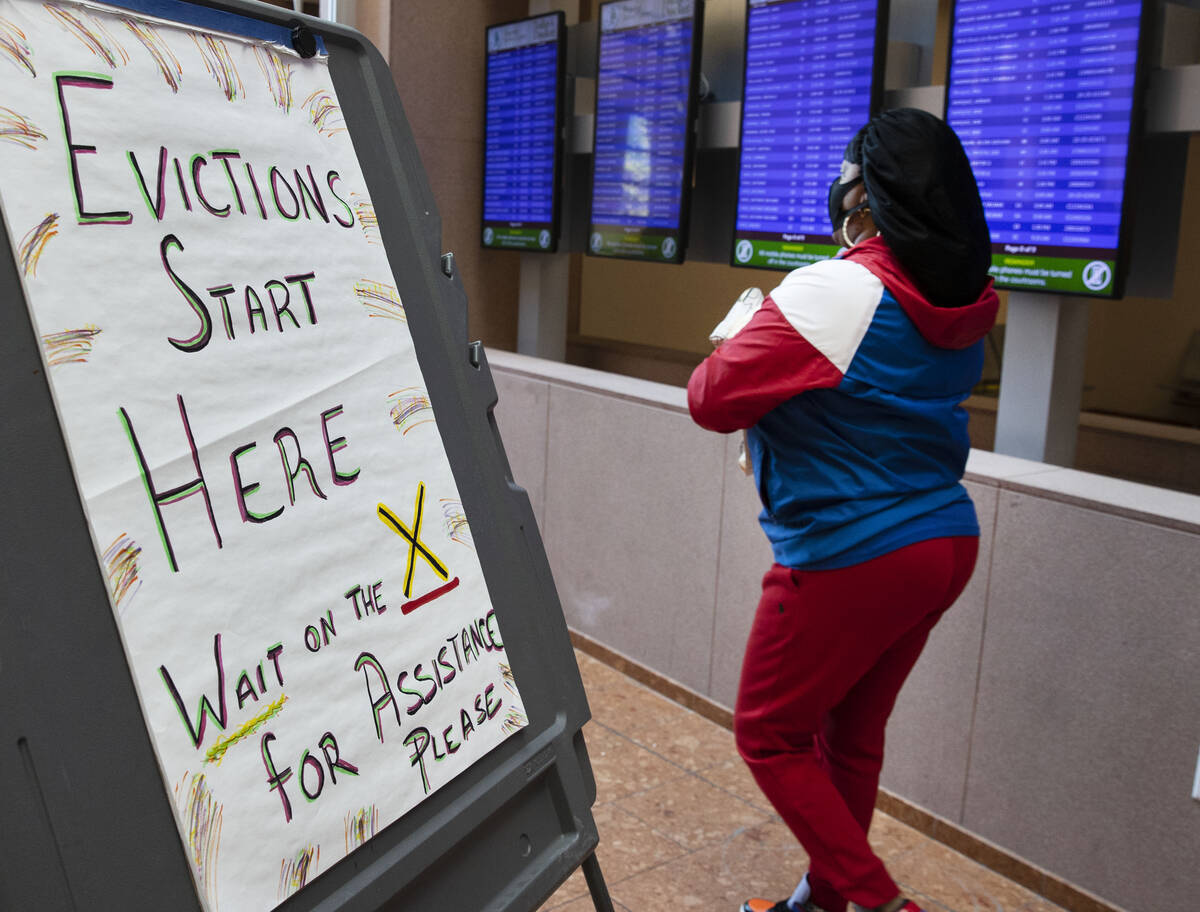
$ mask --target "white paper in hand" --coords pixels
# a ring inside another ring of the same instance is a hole
[[[756,287],[752,287],[744,290],[735,301],[727,314],[711,332],[709,338],[714,347],[733,336],[746,326],[755,313],[759,310],[764,299],[763,291]]]

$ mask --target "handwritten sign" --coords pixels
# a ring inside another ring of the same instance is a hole
[[[325,62],[265,42],[202,31],[90,3],[0,0],[0,206],[35,325],[82,500],[152,741],[203,903],[210,910],[270,910],[528,724],[408,328],[366,186]]]

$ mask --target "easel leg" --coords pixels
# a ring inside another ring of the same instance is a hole
[[[613,905],[596,857],[594,853],[586,858],[581,865],[591,894],[596,912],[614,912]]]

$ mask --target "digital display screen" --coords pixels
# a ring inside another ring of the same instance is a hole
[[[486,105],[482,243],[484,247],[549,252],[556,250],[558,237],[558,195],[560,150],[564,18],[561,12],[487,28]]]
[[[691,161],[700,29],[697,0],[622,0],[601,5],[589,250],[590,254],[681,263],[686,245],[687,189]]]
[[[740,266],[791,269],[834,255],[839,248],[832,239],[828,208],[828,187],[838,177],[845,147],[860,127],[869,121],[878,92],[876,63],[881,42],[877,0],[750,0],[747,19],[744,92],[742,107],[739,180],[732,262]]]
[[[953,26],[946,120],[960,136],[979,185],[992,238],[992,273],[998,286],[1014,289],[1108,296],[1120,293],[1119,265],[1128,157],[1135,102],[1142,7],[1138,0],[957,0]]]

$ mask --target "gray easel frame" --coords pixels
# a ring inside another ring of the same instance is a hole
[[[421,365],[476,545],[531,724],[278,907],[283,910],[374,910],[443,909],[532,912],[581,865],[597,911],[611,912],[612,906],[594,853],[599,839],[590,809],[597,794],[581,730],[590,715],[572,646],[528,497],[514,482],[491,412],[498,397],[480,343],[468,344],[466,298],[450,257],[442,255],[440,219],[388,67],[376,49],[353,30],[247,0],[202,0],[194,4],[155,1],[155,16],[180,6],[300,28],[298,38],[321,37],[329,54],[330,71],[371,195]],[[0,466],[0,528],[6,556],[0,564],[0,688],[0,781],[0,909],[198,910],[200,905],[143,719],[77,491],[11,247],[6,237],[0,241]]]

